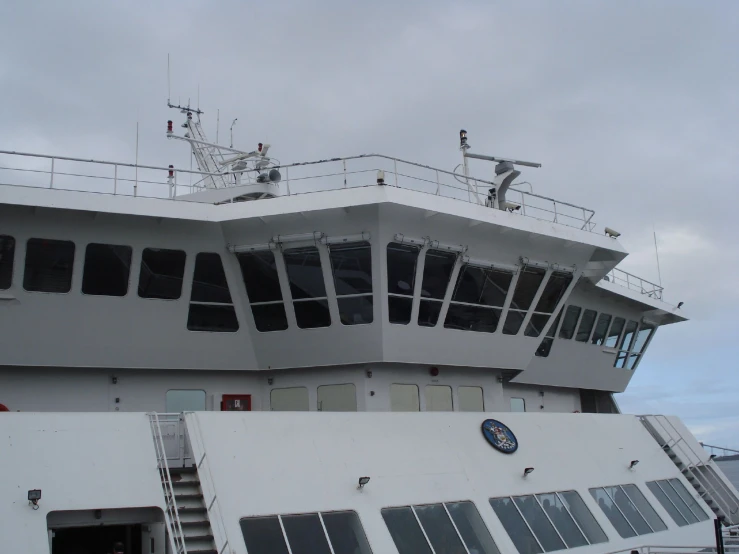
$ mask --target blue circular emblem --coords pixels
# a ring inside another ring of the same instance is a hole
[[[493,447],[502,452],[508,454],[514,453],[518,447],[518,442],[514,434],[505,424],[493,419],[488,419],[483,422],[481,427],[484,437]]]

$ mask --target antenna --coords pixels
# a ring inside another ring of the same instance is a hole
[[[219,114],[220,110],[218,108],[217,113],[217,128],[216,139],[215,143],[218,144],[219,136]]]
[[[658,252],[658,248],[656,235],[656,231],[654,223],[653,224],[653,230],[654,238],[655,250],[656,258],[658,273],[658,278],[660,287],[662,287],[661,274],[659,258]]]
[[[167,63],[167,73],[168,95],[168,100],[167,98],[168,106],[170,103],[171,95],[171,91],[170,70],[170,55],[168,52]]]
[[[138,161],[139,139],[139,123],[137,120],[136,127],[136,139],[135,162],[135,175],[134,196],[138,195],[137,194],[138,176]]]
[[[238,119],[236,118],[235,118],[232,123],[231,128],[230,126],[231,137],[230,148],[233,148],[233,128],[235,125]]]

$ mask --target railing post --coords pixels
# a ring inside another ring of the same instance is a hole
[[[521,195],[521,210],[523,215],[525,216],[526,214],[525,198],[525,194],[522,190]]]
[[[436,174],[436,178],[437,186],[436,195],[440,195],[440,186],[439,175],[438,170],[435,170]]]
[[[397,160],[394,160],[394,167],[395,183],[396,188],[398,185],[398,181],[397,164]]]
[[[51,168],[50,187],[48,188],[53,188],[54,176],[54,167],[55,159],[53,158],[51,158]]]
[[[114,189],[113,194],[116,195],[117,193],[117,184],[118,168],[117,164],[115,165],[114,166]]]
[[[343,165],[344,183],[344,188],[347,188],[347,184],[346,165],[346,160],[343,160]]]
[[[285,169],[286,183],[287,192],[288,196],[291,194],[289,184],[289,167],[286,167]]]
[[[556,201],[553,201],[554,213],[554,221],[556,224],[557,220],[557,208]]]

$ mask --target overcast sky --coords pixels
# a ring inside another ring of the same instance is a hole
[[[139,162],[158,165],[189,163],[186,148],[165,140],[167,84],[167,53],[171,54],[172,100],[200,102],[207,132],[214,138],[216,109],[221,111],[221,140],[235,117],[234,144],[248,150],[258,141],[271,141],[274,155],[284,162],[378,152],[452,170],[458,162],[457,132],[466,127],[475,151],[542,162],[543,168],[524,173],[539,193],[596,209],[596,222],[618,229],[630,254],[621,267],[646,278],[657,281],[652,228],[657,231],[666,301],[682,302],[691,322],[661,328],[626,393],[617,397],[623,412],[678,414],[704,442],[739,448],[739,377],[737,373],[739,248],[736,241],[739,125],[739,1],[660,1],[440,2],[436,0],[413,2],[265,2],[181,0],[177,2],[36,2],[5,0],[0,5],[0,149],[127,161],[135,160],[136,122],[140,125]]]

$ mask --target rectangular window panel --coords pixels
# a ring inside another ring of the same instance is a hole
[[[229,289],[220,255],[216,253],[200,253],[196,256],[192,287],[191,301],[231,304],[232,300]]]
[[[560,550],[566,548],[562,540],[544,514],[542,509],[536,501],[533,496],[520,496],[512,498],[516,505],[541,545],[545,552]]]
[[[530,308],[534,298],[543,280],[546,273],[544,269],[532,267],[525,267],[520,273],[512,301],[511,307],[515,309],[526,311]]]
[[[625,324],[625,318],[615,317],[612,324],[605,341],[604,345],[607,347],[615,347],[617,343]]]
[[[418,326],[433,327],[437,325],[443,302],[432,300],[421,300],[419,306]]]
[[[354,325],[369,324],[373,322],[373,295],[364,295],[366,296],[342,297],[338,297],[338,306],[341,323],[345,325]]]
[[[513,276],[513,273],[465,265],[460,272],[452,300],[456,302],[500,307],[504,305]]]
[[[330,326],[331,322],[330,314],[327,300],[324,299],[320,300],[311,300],[294,302],[294,307],[297,324],[301,329],[325,327]]]
[[[557,494],[553,493],[536,495],[537,499],[554,526],[565,542],[568,548],[573,548],[589,544],[582,532],[578,528],[573,519],[568,512],[564,504]]]
[[[652,531],[648,524],[622,489],[620,486],[613,487],[603,487],[609,495],[614,501],[617,507],[626,518],[635,532],[639,535],[651,533]]]
[[[656,512],[654,510],[637,486],[632,484],[628,484],[621,487],[655,533],[667,529],[667,527]]]
[[[392,537],[399,554],[432,554],[431,549],[410,507],[401,507],[399,508],[385,508],[381,510],[381,514]]]
[[[548,322],[551,314],[540,314],[534,313],[531,317],[525,331],[525,336],[534,337],[538,337]]]
[[[553,272],[546,284],[543,292],[534,311],[546,313],[552,313],[562,298],[567,288],[572,281],[573,277],[572,273]]]
[[[357,411],[357,407],[356,388],[354,384],[341,384],[337,385],[329,385],[319,386],[317,390],[318,410],[336,412]]]
[[[635,369],[636,365],[638,364],[639,358],[641,356],[635,355],[629,355],[625,365],[626,369],[630,369],[631,370]]]
[[[569,511],[588,540],[592,544],[607,542],[607,537],[582,499],[576,491],[566,491],[557,494]]]
[[[371,248],[369,243],[363,242],[361,243],[334,245],[330,245],[330,257],[336,292],[338,296],[372,293],[372,271]]]
[[[586,309],[583,314],[577,332],[575,339],[580,342],[587,342],[589,338],[594,325],[597,314],[595,310]]]
[[[421,298],[431,298],[440,300],[444,298],[448,286],[452,271],[456,262],[457,255],[453,253],[431,249],[426,252],[421,294]]]
[[[510,498],[500,498],[490,499],[490,503],[503,526],[520,554],[540,554],[543,552],[541,547],[538,542],[534,537]]]
[[[251,307],[257,330],[261,332],[267,332],[284,330],[288,328],[288,324],[284,304],[285,303],[280,302],[276,303],[251,305]]]
[[[359,518],[355,512],[351,511],[344,512],[333,512],[321,514],[334,554],[372,554],[367,538]]]
[[[298,515],[281,516],[281,518],[290,548],[292,554],[332,554],[318,514],[302,514]]]
[[[459,552],[464,552],[464,547],[443,505],[439,504],[434,505],[414,506],[413,508],[430,543],[436,554],[455,554]]]
[[[510,399],[511,412],[525,412],[525,400],[522,398],[518,398],[514,397]]]
[[[165,404],[167,413],[179,413],[189,411],[205,411],[206,407],[206,394],[204,390],[169,390],[166,394]]]
[[[452,396],[452,390],[450,386],[436,385],[427,385],[425,388],[425,411],[453,411]]]
[[[304,387],[293,387],[291,388],[272,389],[270,393],[270,411],[309,411],[309,404],[308,389]]]
[[[269,517],[263,517],[245,518],[240,520],[240,524],[244,538],[247,550],[251,554],[289,554],[277,515]]]
[[[326,298],[326,292],[320,257],[318,249],[314,247],[287,249],[283,253],[289,279],[291,293],[293,300],[301,299]]]
[[[553,343],[553,339],[549,337],[545,337],[537,349],[535,355],[539,357],[548,357],[552,347]]]
[[[128,246],[91,243],[86,246],[82,285],[82,293],[90,295],[125,296],[128,290],[132,255],[132,248]]]
[[[644,348],[655,329],[653,325],[643,324],[640,328],[635,339],[633,349],[632,349],[635,354],[643,354]]]
[[[483,389],[479,387],[459,386],[458,389],[458,403],[459,411],[466,412],[484,412]]]
[[[30,291],[58,293],[66,293],[70,291],[72,279],[75,247],[74,243],[70,241],[31,238],[27,242],[23,286],[25,290]]]
[[[191,331],[222,332],[236,332],[239,328],[238,320],[233,305],[219,305],[191,303],[189,306],[187,325],[187,329]]]
[[[559,333],[559,337],[563,339],[571,339],[574,335],[575,329],[581,313],[581,308],[570,304],[565,311],[564,318]]]
[[[14,262],[15,244],[15,240],[13,237],[5,235],[0,235],[0,290],[10,289],[12,278]]]
[[[448,310],[444,325],[445,328],[461,330],[492,333],[496,331],[501,314],[501,310],[497,308],[491,308],[461,304],[451,303]]]
[[[389,296],[388,301],[389,319],[390,323],[399,324],[410,324],[413,298],[409,296],[408,297],[398,296]]]
[[[416,267],[420,248],[416,246],[400,244],[401,243],[389,243],[387,249],[387,260],[388,292],[391,294],[397,294],[411,296],[413,295],[415,281]]]
[[[258,252],[251,252],[237,253],[236,256],[240,266],[248,297],[251,303],[271,302],[283,300],[274,254],[270,251],[260,251]]]
[[[390,393],[391,411],[397,412],[416,411],[420,411],[420,405],[419,394],[417,385],[399,384],[390,384]]]
[[[177,299],[181,296],[186,256],[185,251],[164,249],[147,248],[143,251],[140,271],[138,293],[140,297],[158,299]]]
[[[612,319],[612,315],[601,313],[598,318],[595,327],[591,340],[591,343],[597,345],[603,345],[605,340],[608,329]]]
[[[446,503],[445,505],[450,515],[470,554],[500,554],[498,549],[474,504],[469,501],[462,502]]]
[[[554,338],[562,315],[562,310],[560,310],[557,314],[557,315],[554,321],[550,327],[546,334],[546,337]]]
[[[618,354],[614,364],[614,367],[622,368],[626,366],[627,353],[625,352],[620,352]]]
[[[589,489],[591,494],[616,530],[622,538],[630,538],[638,535],[637,534],[608,494],[603,488]]]
[[[668,483],[675,491],[699,521],[704,521],[709,519],[709,517],[701,507],[693,496],[688,491],[680,480],[673,478],[668,481]]]
[[[665,483],[663,480],[660,485],[657,481],[647,482],[647,486],[673,520],[681,527],[693,523],[697,522],[697,518],[693,515],[694,521],[688,521],[685,517],[693,514],[688,514],[683,515],[683,512],[688,512],[687,506],[682,506],[683,510],[681,511],[665,493],[663,489]]]
[[[508,313],[503,327],[503,334],[510,335],[514,335],[518,334],[526,315],[526,312],[514,310],[510,309]]]
[[[627,351],[631,350],[632,345],[635,337],[636,330],[638,326],[638,322],[631,320],[629,320],[625,328],[624,334],[621,341],[619,348],[620,350]]]

